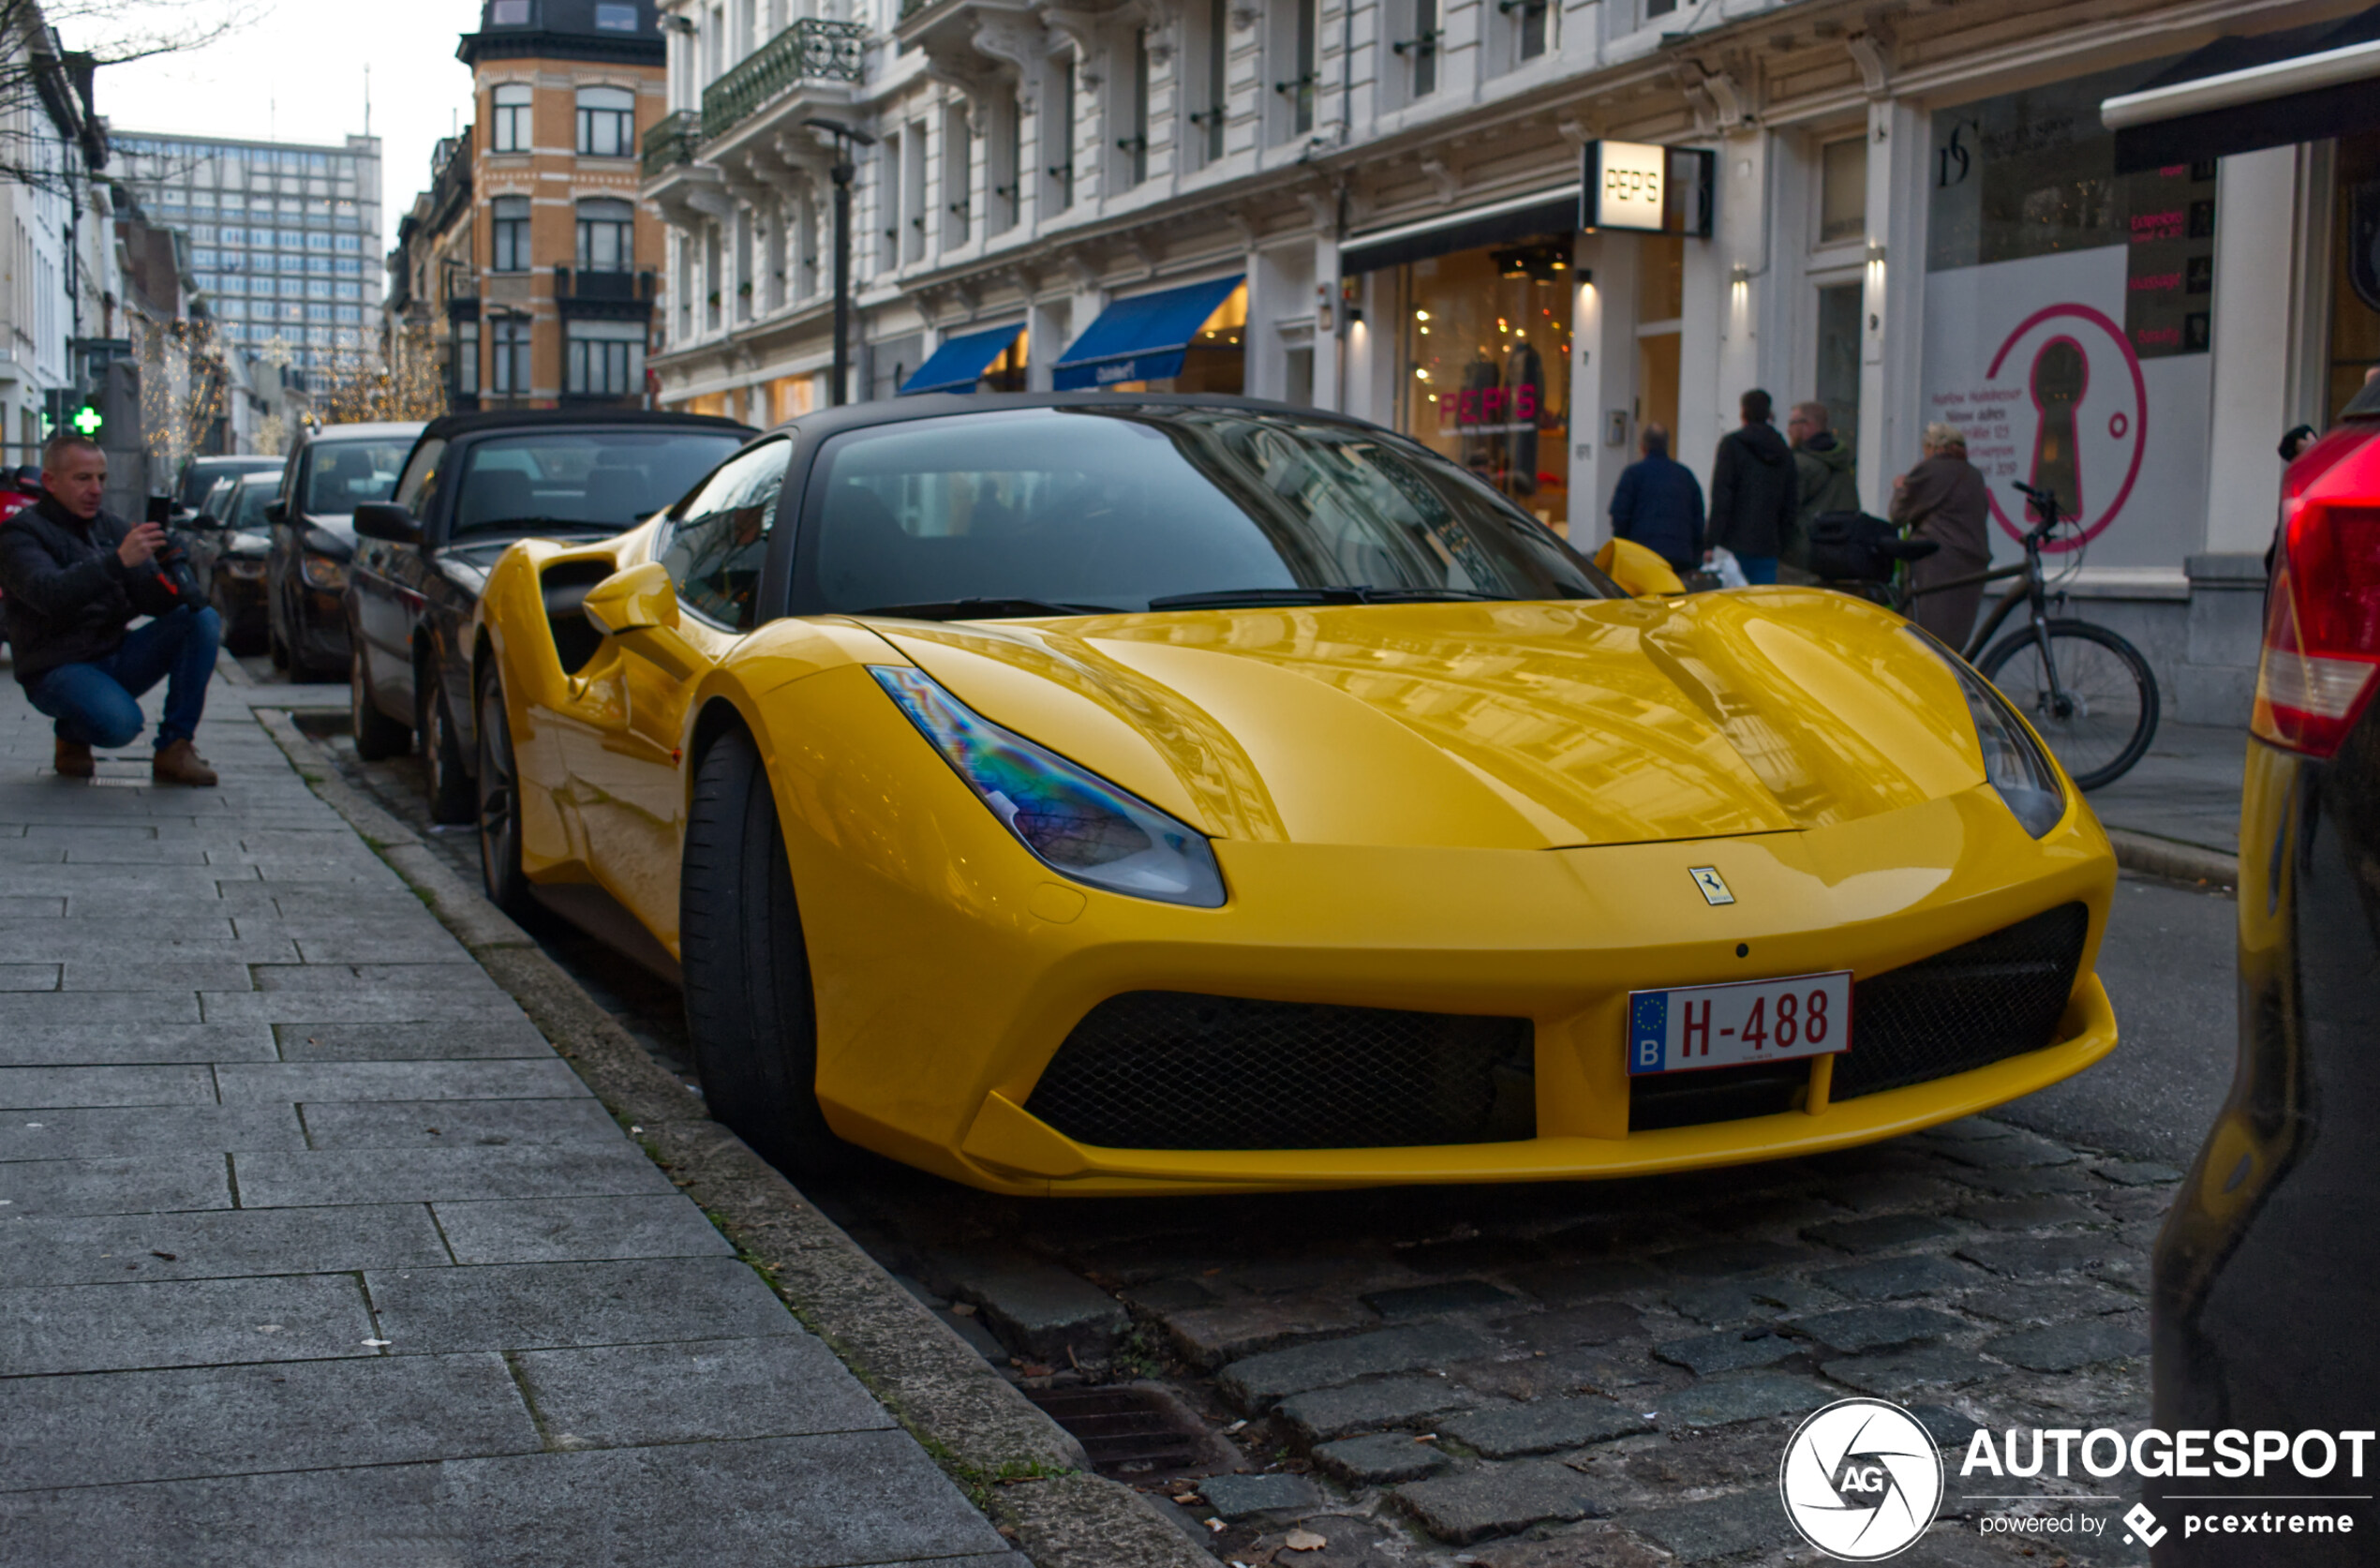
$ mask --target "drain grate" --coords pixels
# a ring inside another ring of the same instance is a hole
[[[1197,1467],[1210,1457],[1209,1441],[1203,1429],[1180,1403],[1155,1389],[1127,1386],[1027,1389],[1027,1397],[1082,1444],[1095,1471],[1109,1477],[1144,1476]]]

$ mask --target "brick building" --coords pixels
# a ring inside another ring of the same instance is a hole
[[[653,0],[485,0],[480,31],[463,36],[457,56],[473,71],[474,125],[440,146],[431,191],[416,202],[391,263],[403,276],[391,301],[416,321],[428,321],[444,343],[454,408],[641,403],[662,248],[661,224],[638,198],[641,137],[665,113],[664,50]]]

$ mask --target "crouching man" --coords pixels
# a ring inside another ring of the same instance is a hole
[[[55,770],[64,777],[90,778],[96,770],[91,747],[123,747],[140,734],[144,720],[136,699],[162,679],[168,684],[165,711],[156,732],[151,775],[156,784],[212,787],[218,779],[193,747],[220,637],[219,616],[211,606],[187,602],[155,559],[165,543],[164,530],[151,523],[133,526],[101,509],[109,461],[97,445],[76,434],[61,433],[43,447],[44,499],[0,524],[0,581],[16,675],[36,709],[55,720]],[[131,632],[126,625],[142,615],[155,618]]]

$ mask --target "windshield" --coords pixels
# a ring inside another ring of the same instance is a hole
[[[1460,469],[1419,446],[1376,429],[1283,412],[1121,404],[940,417],[846,434],[827,447],[797,563],[795,613],[899,611],[950,618],[1286,604],[1446,599],[1565,599],[1618,596],[1619,590],[1549,530]]]
[[[223,519],[229,527],[236,530],[263,531],[267,527],[265,509],[277,493],[277,482],[270,477],[260,476],[251,481],[241,483],[228,500],[230,515]]]
[[[310,515],[347,515],[362,502],[388,500],[411,443],[408,441],[324,441],[314,442],[308,454],[308,473],[304,510]]]
[[[612,531],[624,529],[676,500],[743,443],[737,431],[696,429],[589,430],[581,428],[534,431],[483,440],[470,447],[458,493],[453,534],[558,526]]]
[[[194,461],[185,471],[179,500],[186,507],[200,508],[204,498],[210,497],[216,485],[231,477],[249,472],[278,471],[282,465],[278,459]]]

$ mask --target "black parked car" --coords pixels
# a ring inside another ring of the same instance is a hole
[[[350,698],[356,750],[367,760],[403,754],[420,736],[432,814],[440,823],[471,820],[474,794],[466,761],[473,753],[469,631],[486,572],[512,543],[523,537],[605,537],[676,501],[754,433],[745,426],[713,416],[616,411],[501,411],[444,417],[424,427],[388,503],[359,506],[354,520],[358,545],[344,600],[351,630]]]
[[[265,513],[280,489],[278,471],[253,471],[216,480],[201,502],[197,514],[174,530],[184,545],[201,593],[222,619],[224,643],[236,653],[253,652],[265,646],[267,616],[265,574],[271,545]]]
[[[278,475],[286,466],[286,457],[251,455],[194,456],[186,460],[172,491],[175,502],[180,510],[192,513],[207,510],[206,501],[222,481],[250,474]]]
[[[274,659],[298,679],[336,678],[350,663],[344,596],[354,541],[351,515],[358,504],[387,500],[422,426],[419,422],[331,425],[307,433],[290,454],[270,517],[272,542],[267,573],[268,631]]]
[[[2380,1426],[2380,1232],[2370,1217],[2380,1198],[2380,715],[2373,705],[2380,685],[2380,384],[2370,384],[2347,406],[2342,425],[2298,456],[2287,471],[2243,788],[2238,897],[2240,1050],[2230,1097],[2179,1194],[2155,1250],[2153,1310],[2155,1420],[2160,1428],[2340,1433]],[[2188,1533],[2170,1516],[2158,1564],[2350,1564],[2374,1561],[2369,1509],[2341,1503],[2361,1516],[2352,1535],[2292,1535],[2286,1546],[2254,1547],[2233,1533]],[[2350,1478],[2343,1460],[2328,1479],[2310,1480],[2291,1471],[2167,1483],[2186,1494],[2358,1494],[2373,1482]]]

